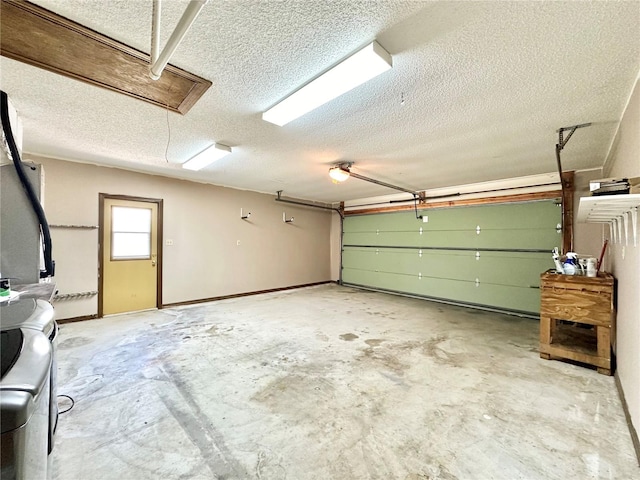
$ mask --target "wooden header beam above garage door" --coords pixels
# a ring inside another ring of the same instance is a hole
[[[0,51],[3,56],[127,95],[185,115],[213,83],[207,80],[168,64],[160,79],[154,82],[149,76],[149,55],[141,52],[43,8],[25,1],[2,0],[0,22]]]

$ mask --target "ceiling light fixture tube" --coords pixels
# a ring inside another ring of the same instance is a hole
[[[282,126],[297,118],[345,93],[388,70],[392,68],[392,56],[375,41],[374,41],[310,82],[262,114],[263,120]]]
[[[229,154],[232,153],[231,147],[216,143],[196,155],[184,163],[182,164],[182,168],[195,171],[200,170]]]

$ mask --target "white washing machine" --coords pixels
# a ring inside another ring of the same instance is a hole
[[[46,301],[26,298],[6,304],[0,304],[0,321],[2,344],[0,351],[2,376],[0,380],[1,449],[0,462],[0,479],[35,480],[47,478],[47,457],[53,448],[58,416],[56,394],[56,367],[55,355],[58,329],[54,319],[53,307]]]

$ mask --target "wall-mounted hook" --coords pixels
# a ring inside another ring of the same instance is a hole
[[[286,223],[293,223],[294,219],[293,215],[290,219],[288,219],[286,217],[286,215],[284,211],[283,214],[283,222]]]
[[[633,237],[633,241],[634,247],[638,245],[638,224],[637,226],[638,221],[637,216],[638,218],[638,207],[634,207],[636,208],[632,208],[631,213],[630,211],[632,223]]]
[[[241,207],[241,219],[248,220],[250,218],[251,214],[251,212],[249,212],[245,215],[243,214],[243,210]]]

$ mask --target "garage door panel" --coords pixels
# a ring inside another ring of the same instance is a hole
[[[556,229],[561,217],[561,209],[552,201],[540,201],[531,203],[473,206],[420,211],[428,218],[428,222],[419,222],[412,211],[346,217],[344,223],[343,282],[405,293],[534,314],[539,312],[539,275],[553,266],[550,250],[560,245],[561,236]]]

